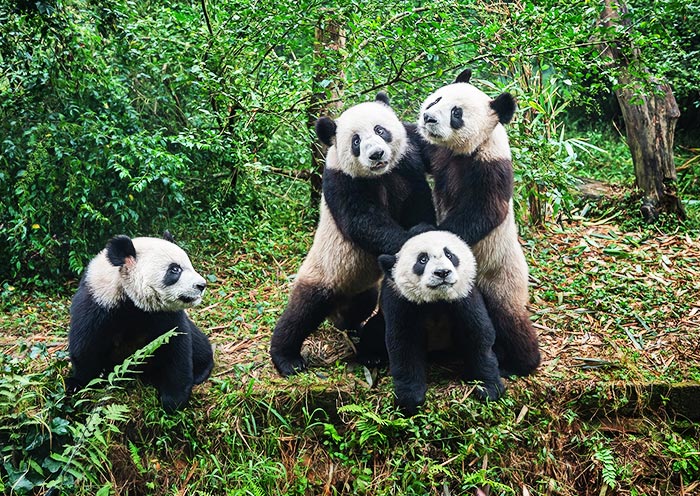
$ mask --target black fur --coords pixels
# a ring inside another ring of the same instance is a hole
[[[496,112],[499,117],[499,122],[502,124],[508,124],[512,119],[516,110],[516,105],[514,97],[508,93],[502,93],[491,102],[490,107]]]
[[[456,77],[455,83],[469,83],[472,73],[471,69],[468,68],[464,70]]]
[[[413,415],[424,402],[427,388],[426,370],[429,333],[432,323],[445,317],[449,319],[453,344],[464,363],[463,373],[466,380],[481,381],[481,386],[476,390],[480,399],[497,400],[505,389],[500,377],[498,362],[492,348],[495,340],[495,332],[480,292],[475,287],[468,297],[458,301],[418,304],[409,301],[401,296],[391,279],[391,270],[396,260],[394,256],[385,255],[378,258],[385,273],[381,294],[381,304],[386,324],[386,343],[397,406],[408,415]]]
[[[464,126],[463,113],[463,108],[455,106],[451,111],[450,125],[452,129],[457,130]]]
[[[371,178],[354,178],[338,170],[325,168],[322,183],[324,197],[334,221],[342,234],[359,249],[376,256],[386,253],[396,253],[410,236],[407,230],[420,223],[435,225],[435,211],[432,201],[432,193],[426,178],[426,161],[429,156],[421,151],[427,145],[418,133],[415,125],[405,124],[411,145],[406,154],[390,173]],[[376,293],[373,304],[368,294],[352,295],[337,294],[336,289],[296,284],[287,306],[277,323],[273,332],[270,351],[273,363],[281,375],[286,376],[305,370],[306,365],[300,353],[303,341],[330,315],[337,325],[355,329],[369,317],[376,306]],[[361,332],[358,357],[364,363],[375,363],[387,354],[372,328],[381,328],[375,316]],[[324,123],[315,125],[320,139],[328,138],[330,131],[335,135],[335,124],[330,118],[324,118]]]
[[[420,223],[435,224],[435,215],[430,188],[426,179],[426,167],[418,147],[410,148],[402,160],[391,172],[372,178],[354,178],[339,170],[325,168],[323,175],[323,194],[329,209],[339,229],[347,239],[357,244],[361,248],[376,256],[386,253],[396,253],[410,236],[407,230]],[[417,135],[414,126],[406,125],[410,139]]]
[[[378,92],[376,96],[375,101],[381,102],[388,106],[390,105],[390,100],[386,92]]]
[[[324,116],[318,119],[315,124],[315,129],[317,136],[321,142],[328,146],[333,146],[333,138],[335,137],[337,126],[335,122],[329,117]]]
[[[107,245],[107,259],[115,266],[122,266],[128,257],[135,258],[136,256],[135,249],[131,240],[128,236],[123,235],[119,235],[112,238]]]
[[[214,365],[212,347],[206,335],[190,320],[185,311],[163,312],[147,312],[140,309],[127,297],[114,308],[106,308],[97,303],[90,293],[84,274],[70,307],[69,353],[72,364],[72,376],[66,380],[66,391],[75,392],[103,373],[107,373],[138,349],[175,327],[179,333],[159,348],[144,366],[140,377],[158,389],[164,409],[170,412],[182,407],[189,399],[193,385],[201,383],[208,378]],[[107,244],[107,255],[111,263],[118,266],[123,265],[128,257],[137,257],[131,239],[125,236],[116,236]],[[174,275],[163,276],[166,284]]]
[[[433,158],[433,171],[435,182],[435,195],[437,202],[449,213],[439,226],[440,229],[448,230],[458,235],[470,246],[474,245],[502,223],[508,214],[509,202],[513,192],[513,174],[511,162],[506,159],[490,161],[483,161],[473,156],[457,155],[442,147]]]
[[[280,374],[285,377],[297,373],[306,369],[306,364],[300,353],[303,342],[335,309],[339,298],[331,289],[318,286],[309,286],[297,283],[291,294],[287,305],[276,325],[272,335],[270,352],[273,363]],[[362,320],[370,316],[368,312]],[[363,318],[359,314],[357,318]]]

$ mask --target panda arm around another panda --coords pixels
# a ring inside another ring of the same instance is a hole
[[[448,163],[436,170],[435,177],[436,197],[453,197],[452,205],[439,225],[438,229],[450,231],[460,236],[469,246],[473,246],[485,237],[494,229],[503,223],[509,212],[509,203],[512,197],[513,183],[512,167],[508,161],[504,160],[485,162],[470,157],[456,155]]]
[[[380,201],[383,194],[382,190],[383,186],[379,179],[354,178],[338,170],[325,168],[322,183],[324,198],[336,224],[344,236],[368,252],[376,256],[386,253],[396,253],[409,237],[408,233],[397,221],[393,219],[387,207],[383,206]]]

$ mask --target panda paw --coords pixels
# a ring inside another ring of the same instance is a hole
[[[69,377],[65,379],[65,391],[67,395],[71,395],[76,393],[82,388],[82,384],[78,380],[73,377]]]
[[[411,237],[420,234],[431,231],[437,230],[436,226],[423,222],[416,225],[409,229],[408,233]]]
[[[273,356],[272,359],[275,367],[282,377],[288,377],[304,371],[307,369],[307,365],[304,359],[300,355],[287,357]]]
[[[425,400],[425,392],[421,393],[417,391],[412,392],[396,392],[396,397],[395,404],[404,416],[409,417],[417,414],[420,406],[424,404]]]
[[[478,399],[482,401],[496,401],[502,396],[505,391],[505,386],[501,380],[496,381],[498,382],[480,382],[476,383],[474,391]]]

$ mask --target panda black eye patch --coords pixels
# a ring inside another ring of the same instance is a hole
[[[413,267],[413,272],[419,276],[423,275],[427,263],[429,258],[427,253],[420,253],[417,258],[416,262]]]
[[[386,142],[391,142],[392,140],[392,135],[390,131],[382,126],[378,125],[374,127],[374,132],[379,136]]]
[[[435,105],[439,102],[441,101],[442,97],[438,97],[437,99],[428,105],[426,106],[425,110],[427,110],[431,108],[431,107]]]
[[[352,137],[351,144],[351,150],[353,154],[355,157],[359,157],[360,153],[360,147],[361,139],[359,135],[355,133]]]
[[[450,124],[453,129],[459,129],[464,126],[463,115],[463,108],[455,106],[452,109],[451,113]]]
[[[446,247],[445,247],[443,251],[444,251],[445,255],[452,263],[454,267],[458,267],[460,262],[459,258]]]
[[[174,284],[179,280],[182,273],[182,267],[175,263],[171,263],[169,266],[163,279],[163,284],[166,286],[170,286]]]

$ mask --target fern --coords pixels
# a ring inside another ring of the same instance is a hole
[[[602,481],[611,488],[615,487],[617,480],[618,472],[616,460],[612,451],[609,447],[598,445],[593,454],[593,459],[597,460],[602,466]]]
[[[356,427],[360,434],[359,439],[360,447],[371,440],[377,443],[384,443],[388,440],[387,433],[393,430],[401,430],[409,426],[410,420],[403,417],[393,418],[387,416],[383,416],[371,410],[366,406],[355,404],[349,404],[339,407],[338,413],[352,413],[359,417],[356,421]]]
[[[118,403],[110,403],[115,392],[122,389],[122,384],[131,379],[131,374],[151,357],[158,348],[169,341],[177,332],[174,328],[150,342],[127,358],[113,369],[105,379],[99,377],[94,379],[82,390],[84,396],[77,401],[75,406],[92,405],[92,409],[84,422],[69,426],[75,443],[66,446],[62,453],[51,453],[51,458],[63,466],[55,479],[47,484],[47,488],[60,488],[84,477],[94,484],[100,484],[98,475],[106,476],[105,471],[112,468],[108,457],[109,435],[120,432],[118,424],[125,422],[129,417],[130,408],[126,405]],[[95,399],[89,394],[103,385],[107,385],[100,397]],[[136,464],[141,471],[142,465]],[[130,446],[132,458],[134,453]]]

